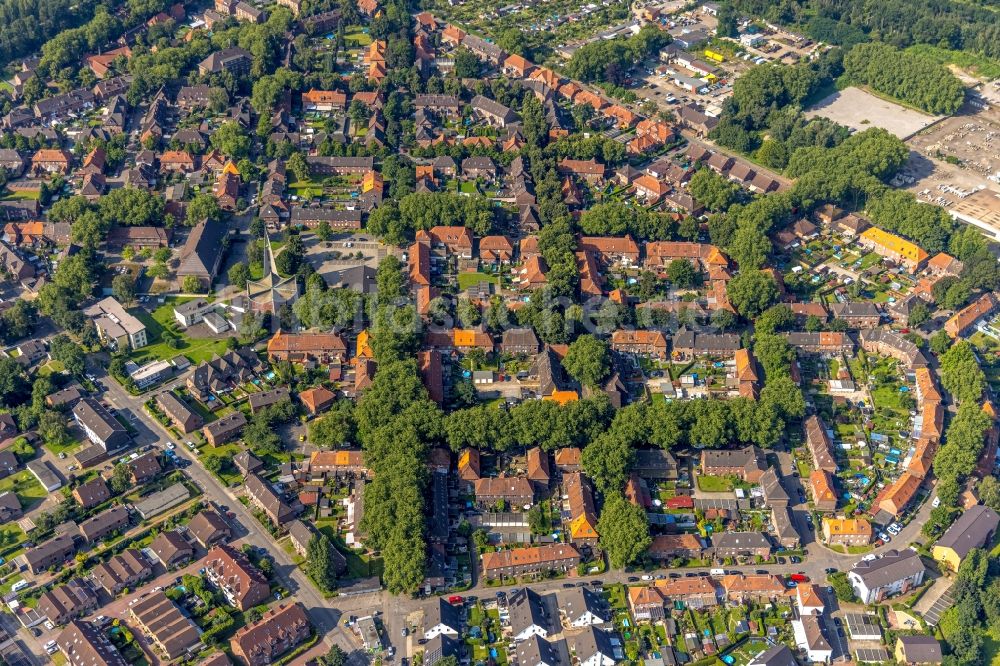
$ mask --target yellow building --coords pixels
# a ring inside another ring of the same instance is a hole
[[[975,505],[966,510],[949,528],[933,547],[932,556],[937,561],[956,571],[969,552],[976,548],[988,548],[992,543],[1000,518],[995,511],[983,505]]]
[[[890,260],[905,266],[913,273],[917,270],[929,259],[929,254],[917,245],[901,237],[872,226],[862,233],[858,242],[863,246]]]

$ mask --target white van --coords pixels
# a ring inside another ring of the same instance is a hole
[[[30,582],[23,579],[13,584],[10,591],[16,592],[26,588],[30,585]]]
[[[724,569],[718,568],[712,568],[714,569],[710,569],[710,575],[715,576],[721,576],[725,575],[725,573]]]

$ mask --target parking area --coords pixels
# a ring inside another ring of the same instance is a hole
[[[886,100],[859,88],[852,86],[827,96],[805,112],[807,117],[821,116],[857,131],[862,131],[871,127],[880,127],[902,139],[906,139],[922,129],[940,120],[940,116],[931,116]]]

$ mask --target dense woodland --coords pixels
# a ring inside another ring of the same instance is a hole
[[[762,17],[770,22],[799,27],[815,39],[839,45],[848,45],[871,41],[881,41],[901,48],[916,44],[925,44],[966,51],[994,58],[1000,57],[1000,24],[996,12],[1000,7],[996,0],[981,0],[977,2],[964,2],[960,0],[885,0],[881,2],[870,2],[866,0],[783,0],[777,3],[770,0],[732,0],[734,6],[739,13]]]

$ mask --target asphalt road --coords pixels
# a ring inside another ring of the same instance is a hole
[[[357,648],[340,622],[342,612],[322,596],[285,551],[258,522],[230,489],[226,488],[182,445],[174,449],[177,456],[193,461],[184,471],[203,491],[206,499],[229,506],[237,518],[230,520],[239,534],[239,540],[265,548],[273,559],[277,578],[296,600],[304,605],[313,624],[329,646],[336,642],[349,652]],[[98,381],[105,390],[104,399],[119,410],[136,415],[132,422],[139,432],[134,439],[137,445],[151,445],[163,448],[172,440],[168,431],[144,411],[143,404],[149,396],[132,396],[113,379],[101,370],[95,370]],[[156,390],[161,391],[184,381],[185,376],[181,376]]]

